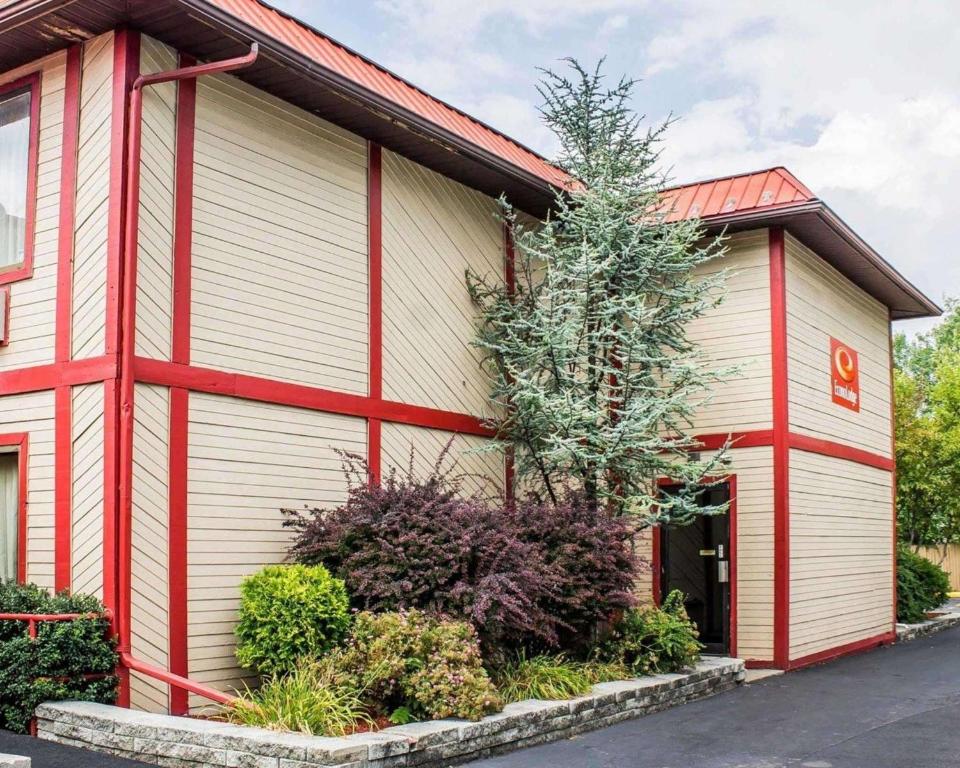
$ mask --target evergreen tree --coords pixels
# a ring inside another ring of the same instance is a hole
[[[481,312],[476,341],[504,416],[497,424],[503,443],[514,451],[518,481],[556,500],[572,489],[617,512],[637,512],[651,522],[688,522],[698,513],[721,511],[696,507],[694,491],[705,475],[723,475],[723,451],[701,461],[689,430],[693,414],[706,403],[712,385],[729,372],[713,370],[687,334],[688,325],[722,301],[723,272],[695,278],[694,269],[722,255],[722,244],[716,239],[704,240],[702,226],[694,220],[667,222],[670,211],[660,199],[665,181],[655,168],[666,124],[646,132],[628,105],[636,82],[626,78],[606,88],[600,65],[592,73],[571,60],[569,77],[545,71],[541,86],[543,119],[560,140],[559,164],[575,181],[558,195],[546,221],[528,225],[502,200],[503,216],[514,240],[516,285],[512,289],[501,281],[467,272],[468,287]],[[656,480],[663,476],[680,482],[686,490],[668,499],[656,499]]]

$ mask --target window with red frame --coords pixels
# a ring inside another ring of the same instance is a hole
[[[35,205],[35,181],[38,77],[30,77],[0,87],[0,282],[6,277],[28,277],[32,265],[32,240]]]

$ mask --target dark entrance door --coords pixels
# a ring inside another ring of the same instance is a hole
[[[696,623],[707,652],[722,654],[729,653],[730,621],[730,582],[729,514],[700,517],[689,525],[664,527],[660,534],[661,595],[665,596],[675,589],[681,590],[686,597],[685,606],[690,618]],[[730,498],[729,485],[723,484],[702,492],[698,498],[701,506],[711,506],[728,502]],[[662,492],[671,493],[668,486]]]

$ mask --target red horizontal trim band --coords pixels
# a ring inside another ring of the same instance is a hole
[[[744,662],[746,669],[775,669],[777,668],[773,661],[769,660],[748,659]]]
[[[377,399],[361,395],[340,392],[246,375],[137,357],[134,362],[134,376],[137,381],[163,386],[178,387],[190,390],[365,418],[372,418],[453,432],[490,437],[495,436],[495,431],[486,426],[481,419],[470,415]]]
[[[895,462],[892,458],[849,446],[840,443],[791,432],[789,436],[789,447],[795,449],[841,459],[869,466],[886,471],[893,471]]]
[[[773,444],[773,430],[758,430],[753,431],[696,435],[694,439],[699,445],[697,450],[719,450],[729,442],[731,448],[740,448],[769,446]]]
[[[29,367],[0,373],[0,395],[20,394],[54,389],[60,386],[85,384],[108,380],[117,376],[117,361],[107,356],[86,359]]]
[[[788,669],[793,670],[828,661],[844,656],[865,651],[894,642],[896,638],[896,631],[890,631],[885,633],[849,643],[792,660],[788,663]]]
[[[894,468],[894,460],[883,455],[860,449],[837,442],[818,438],[793,432],[788,432],[788,447],[795,449],[840,459],[892,472]],[[719,450],[729,441],[732,448],[760,447],[773,445],[773,430],[756,430],[752,431],[696,435],[693,439],[699,444],[696,450]]]

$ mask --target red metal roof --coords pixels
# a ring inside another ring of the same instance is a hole
[[[236,17],[245,23],[262,30],[275,39],[325,67],[414,113],[490,152],[555,186],[565,186],[570,180],[567,174],[537,154],[488,126],[423,91],[389,71],[294,18],[281,12],[258,0],[208,0],[211,4]]]
[[[771,169],[694,183],[668,189],[663,194],[664,206],[670,210],[667,220],[672,221],[697,217],[704,219],[716,216],[776,209],[782,206],[812,201],[816,199],[812,192],[785,168],[777,167]]]

